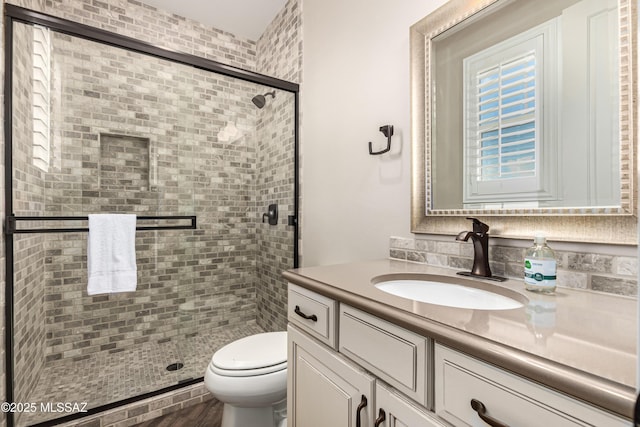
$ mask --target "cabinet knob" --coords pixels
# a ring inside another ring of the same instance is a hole
[[[365,395],[362,395],[360,404],[359,404],[357,408],[356,423],[356,427],[361,427],[361,412],[367,405],[367,399]]]
[[[386,419],[386,415],[385,411],[381,408],[379,411],[379,415],[377,419],[375,420],[374,427],[379,427]]]
[[[486,414],[486,408],[484,404],[480,401],[476,399],[471,399],[470,403],[472,408],[484,422],[493,427],[509,427],[508,425],[501,422],[487,415]]]
[[[309,315],[307,315],[301,311],[299,306],[296,305],[294,311],[296,314],[305,319],[315,321],[313,322],[317,321],[317,317],[315,314]]]

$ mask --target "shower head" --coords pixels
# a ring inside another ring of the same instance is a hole
[[[275,91],[271,91],[273,92],[268,92],[263,95],[257,95],[252,98],[252,101],[257,108],[261,109],[265,106],[266,102],[266,100],[265,96],[269,95],[273,98],[275,98]]]

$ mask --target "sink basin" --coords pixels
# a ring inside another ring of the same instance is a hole
[[[372,281],[375,287],[384,292],[408,299],[438,305],[459,308],[482,310],[508,310],[522,307],[526,302],[526,298],[511,290],[475,281],[436,275],[416,274],[391,274],[393,275],[378,276]]]

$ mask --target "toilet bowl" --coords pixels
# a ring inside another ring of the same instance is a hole
[[[215,352],[206,370],[204,380],[206,387],[223,405],[222,427],[273,427],[286,425],[287,340],[286,332],[270,332],[249,336],[230,343]]]

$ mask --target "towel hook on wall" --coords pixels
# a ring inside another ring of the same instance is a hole
[[[385,137],[387,137],[387,147],[380,151],[374,152],[372,149],[372,144],[373,143],[369,142],[369,155],[379,155],[390,151],[391,147],[391,138],[394,133],[394,129],[393,125],[384,125],[379,128],[379,131],[382,132]]]

